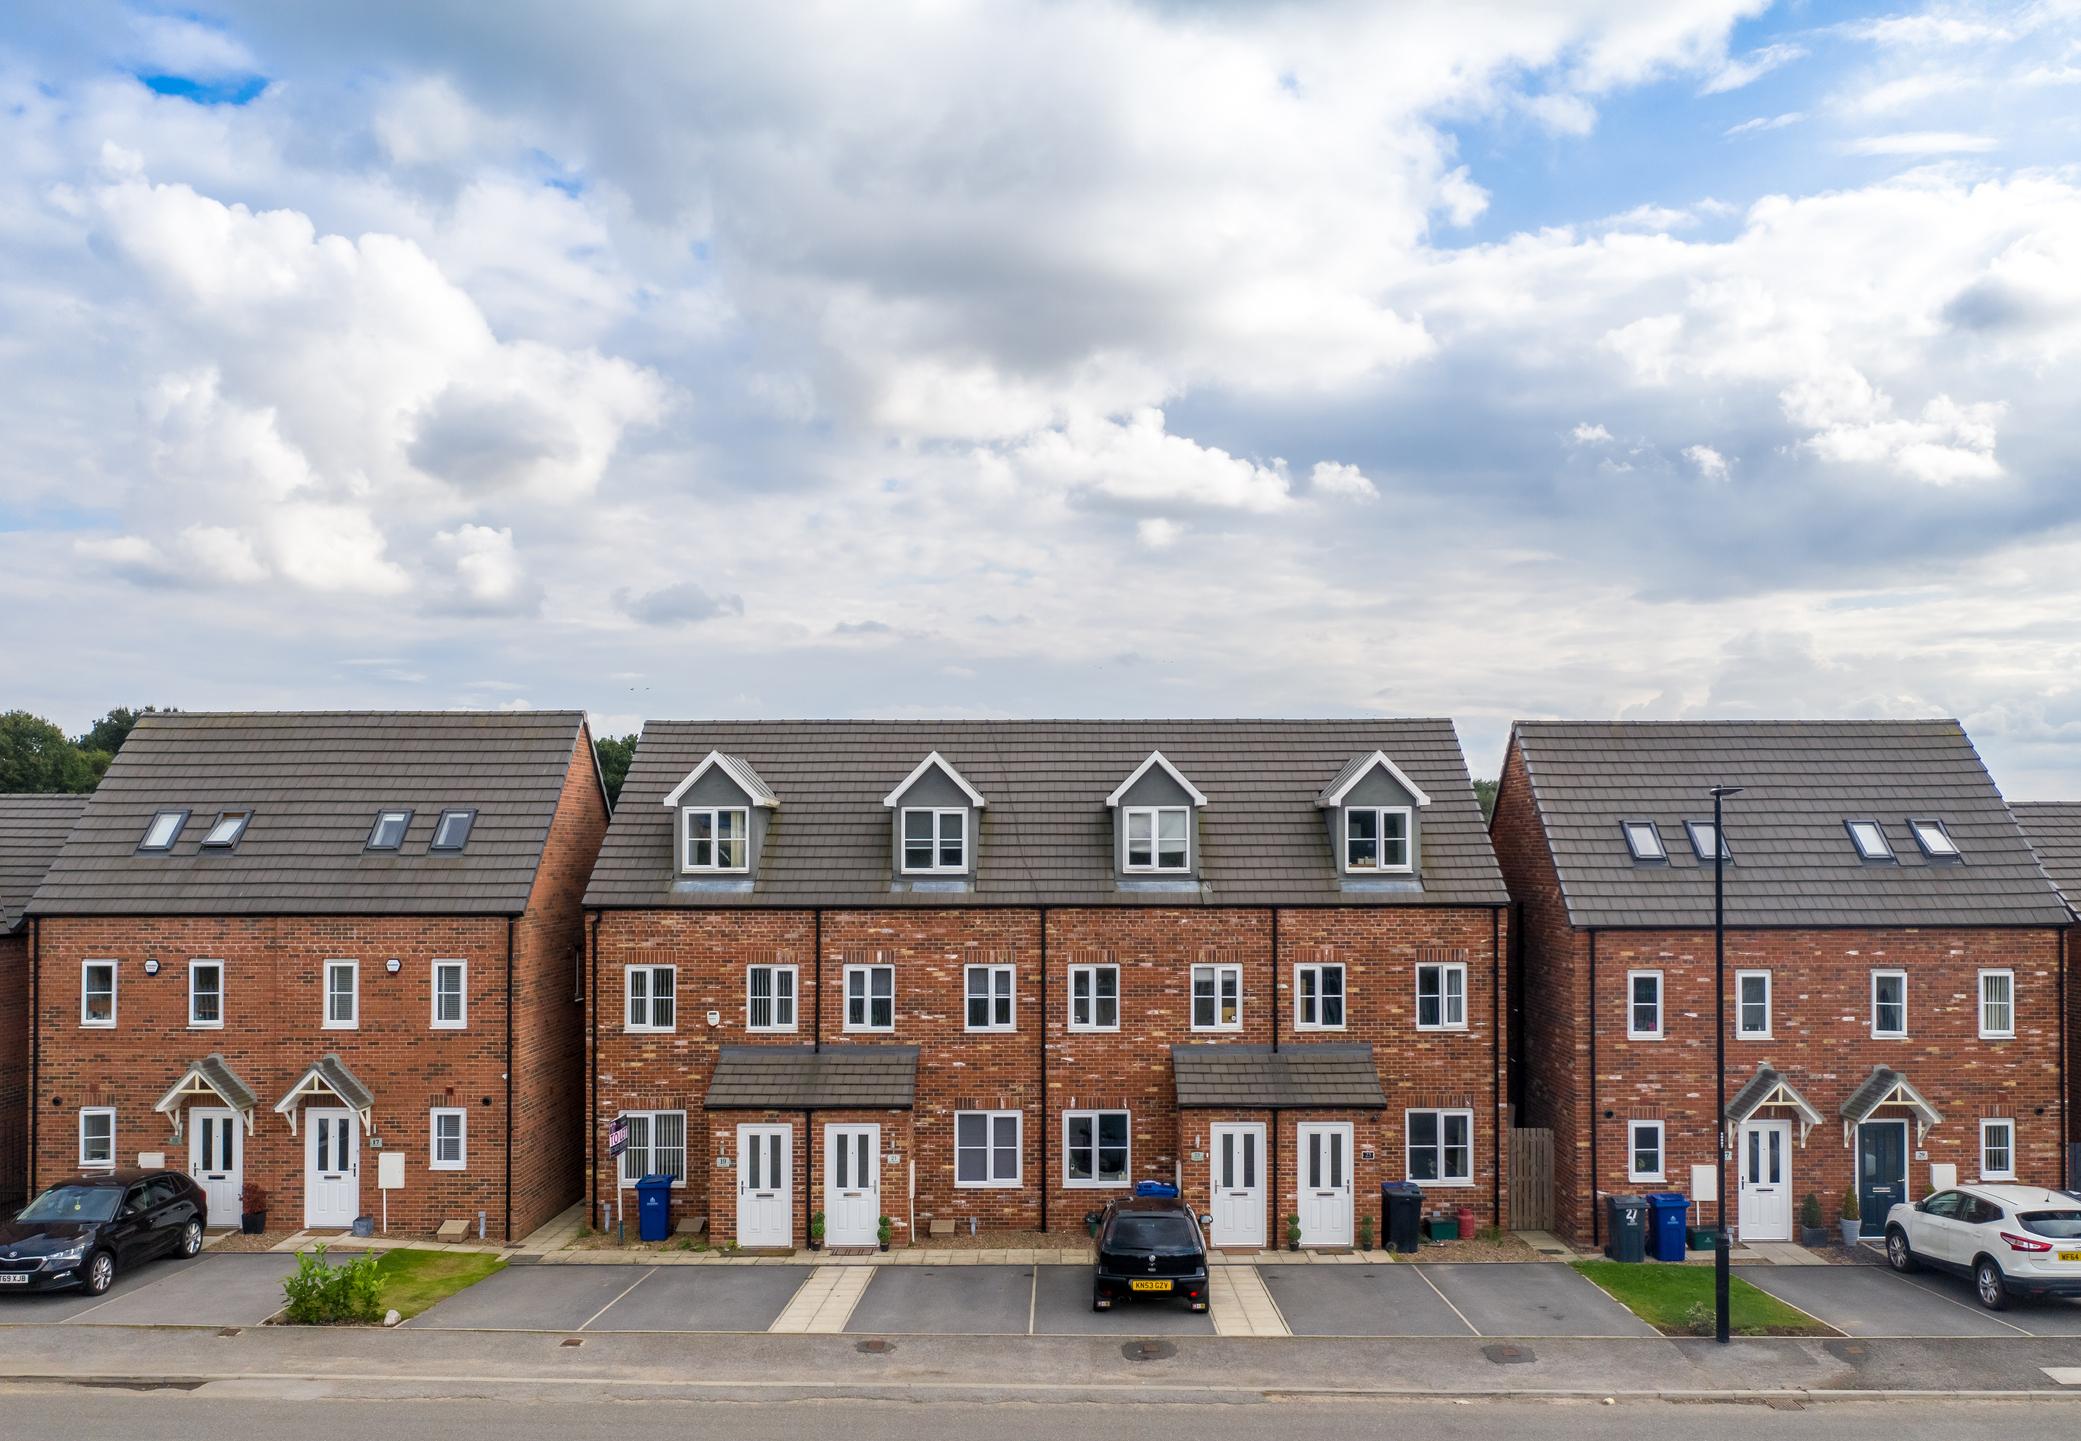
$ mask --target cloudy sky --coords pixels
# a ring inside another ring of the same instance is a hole
[[[1450,714],[1485,775],[1514,716],[1961,715],[2012,795],[2081,794],[2081,0],[1907,8],[1717,0],[1398,4],[1088,3],[694,5],[193,0],[177,9],[74,0],[13,13],[0,35],[0,700],[79,726],[116,702],[208,707],[581,705],[617,731],[647,716]]]

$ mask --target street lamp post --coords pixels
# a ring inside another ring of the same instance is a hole
[[[1730,1340],[1730,1235],[1727,1220],[1727,1167],[1734,1154],[1727,1135],[1725,1052],[1726,1027],[1725,1004],[1725,919],[1724,866],[1728,851],[1724,831],[1723,800],[1742,791],[1742,787],[1714,786],[1711,790],[1713,802],[1715,1007],[1716,1036],[1715,1055],[1716,1122],[1715,1341],[1725,1344]]]

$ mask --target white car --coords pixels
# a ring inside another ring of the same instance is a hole
[[[2018,1296],[2081,1296],[2081,1194],[2013,1184],[1980,1184],[1936,1192],[1920,1202],[1895,1204],[1887,1213],[1884,1235],[1888,1260],[1894,1271],[1911,1272],[1926,1264],[1970,1278],[1980,1302],[1991,1311],[2004,1309]]]

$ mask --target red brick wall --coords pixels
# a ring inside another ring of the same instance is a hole
[[[0,935],[0,1207],[24,1198],[27,1187],[29,1032],[28,970],[28,932],[26,926],[16,934]]]
[[[789,1111],[718,1111],[691,1115],[689,1125],[696,1128],[689,1148],[689,1169],[706,1169],[710,1239],[725,1245],[735,1237],[738,1197],[739,1125],[774,1124],[790,1127],[792,1178],[790,1229],[795,1247],[808,1244],[810,1213],[826,1209],[829,1157],[826,1141],[829,1127],[872,1122],[880,1127],[880,1214],[890,1217],[893,1245],[906,1244],[913,1210],[909,1189],[915,1157],[912,1113],[903,1111],[837,1110],[813,1113],[810,1130],[804,1130],[802,1113]],[[630,1194],[628,1214],[633,1227],[634,1199]],[[892,1153],[899,1158],[893,1166],[885,1160]],[[686,1209],[675,1203],[675,1219]],[[921,1233],[927,1229],[922,1218],[917,1224]],[[850,1243],[839,1249],[860,1249]]]

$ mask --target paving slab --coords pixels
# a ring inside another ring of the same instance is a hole
[[[147,1264],[137,1288],[119,1293],[113,1288],[102,1304],[73,1315],[69,1324],[238,1326],[259,1325],[280,1309],[284,1302],[282,1279],[296,1269],[296,1257],[264,1253],[242,1253],[200,1257],[190,1262],[162,1269]]]
[[[1418,1266],[1374,1264],[1351,1267],[1316,1267],[1296,1265],[1264,1265],[1258,1269],[1292,1334],[1324,1336],[1469,1336],[1474,1328],[1453,1309]]]
[[[693,1268],[661,1268],[614,1302],[584,1328],[589,1332],[614,1331],[732,1332],[767,1330],[804,1282],[808,1273],[799,1268]]]
[[[1505,1337],[1528,1336],[1622,1337],[1654,1336],[1658,1333],[1570,1267],[1542,1262],[1522,1263],[1457,1263],[1417,1267],[1480,1335]]]
[[[533,1266],[509,1267],[443,1301],[405,1324],[418,1329],[483,1329],[575,1331],[658,1268],[635,1265],[555,1267]]]
[[[1034,1266],[964,1266],[877,1267],[865,1294],[854,1308],[846,1328],[848,1333],[963,1335],[1027,1335],[1035,1296]]]
[[[1969,1283],[1936,1272],[1902,1276],[1885,1269],[1863,1265],[1786,1269],[1767,1267],[1736,1268],[1743,1279],[1854,1337],[1941,1338],[2081,1334],[2081,1308],[2067,1309],[2072,1303],[2021,1304],[2004,1313],[1989,1313],[1974,1300]]]
[[[1214,1335],[1215,1328],[1209,1313],[1193,1313],[1181,1299],[1118,1301],[1111,1312],[1092,1311],[1092,1271],[1085,1268],[1047,1266],[1038,1270],[1032,1330],[1039,1335],[1117,1335],[1123,1338],[1180,1335]]]

